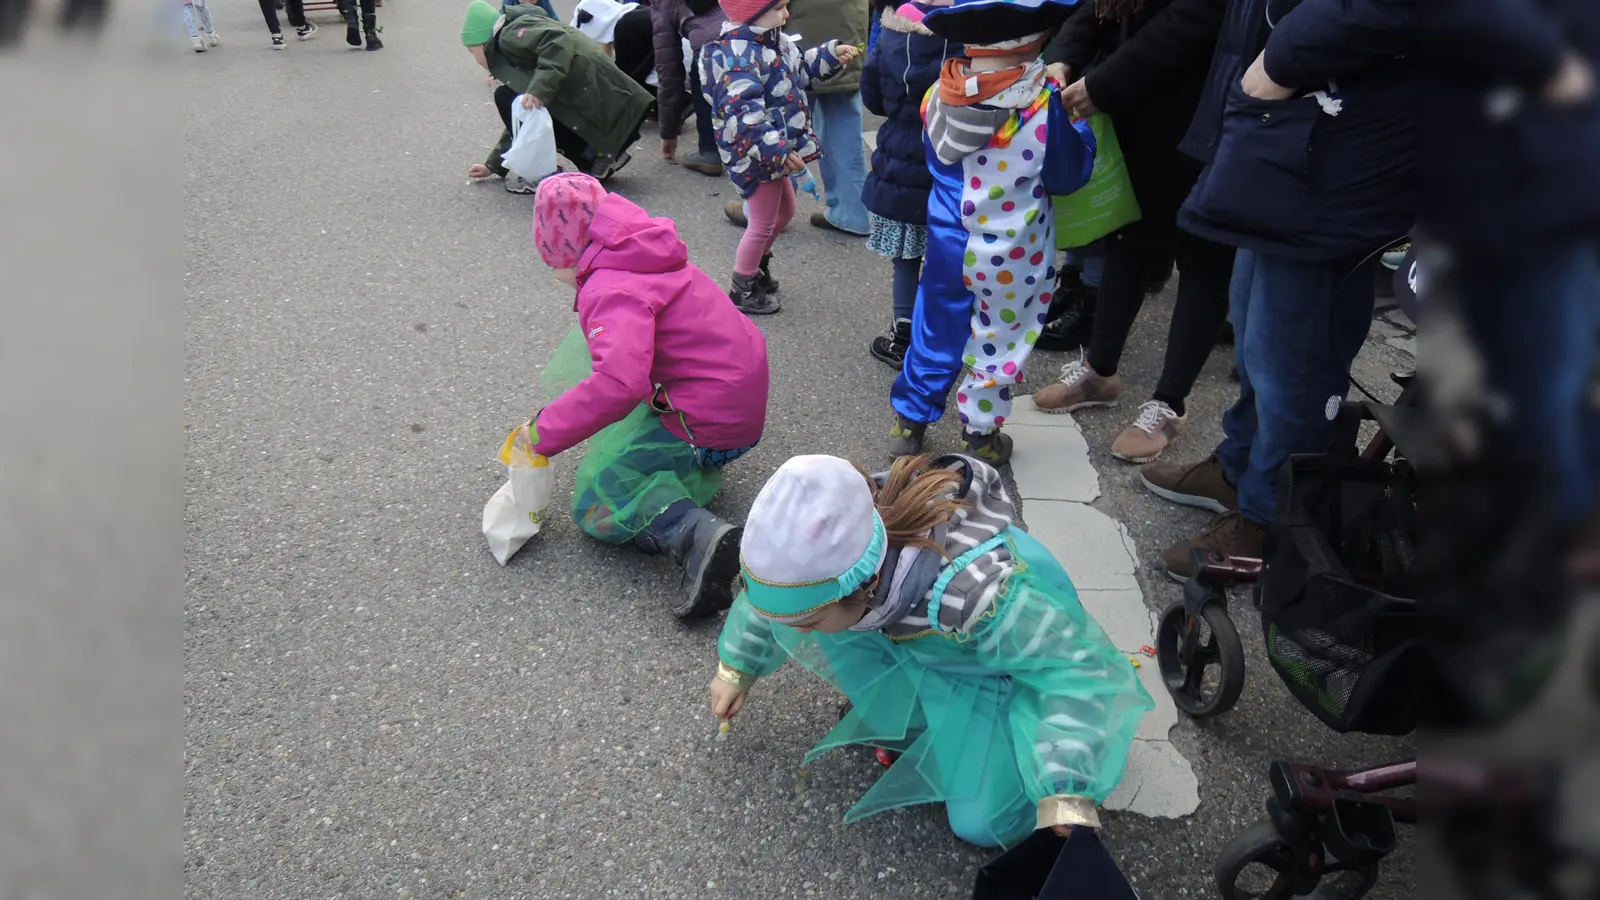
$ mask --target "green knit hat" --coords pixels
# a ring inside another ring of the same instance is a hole
[[[467,9],[461,33],[463,46],[471,47],[486,44],[492,36],[494,25],[500,16],[500,11],[484,0],[472,0]]]

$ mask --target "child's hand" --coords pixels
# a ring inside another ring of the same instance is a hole
[[[470,166],[467,174],[470,179],[481,179],[490,177],[493,173],[487,166],[481,163],[477,163]]]
[[[1047,76],[1063,86],[1071,84],[1073,80],[1071,77],[1071,70],[1069,66],[1064,63],[1050,63],[1046,68]]]
[[[784,171],[791,173],[796,173],[801,171],[805,168],[805,164],[801,157],[795,152],[789,152],[784,159]]]
[[[839,45],[836,49],[834,54],[842,65],[848,65],[860,56],[860,51],[856,46],[850,45]]]
[[[711,685],[711,704],[713,713],[716,718],[723,720],[730,720],[741,711],[746,693],[718,678],[713,678]]]

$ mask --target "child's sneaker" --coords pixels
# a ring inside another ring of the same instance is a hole
[[[612,177],[631,161],[631,154],[625,152],[614,158],[604,154],[598,154],[592,164],[590,174],[598,180],[603,182]]]
[[[312,38],[318,30],[318,26],[313,22],[308,21],[305,25],[297,28],[296,31],[297,38],[302,41],[308,40]]]
[[[509,193],[525,195],[535,193],[538,182],[537,180],[528,180],[512,172],[508,172],[504,180],[504,189]]]
[[[897,370],[903,368],[904,359],[909,347],[911,331],[911,321],[906,319],[895,319],[886,333],[872,339],[869,348],[872,356]]]
[[[191,37],[191,47],[195,53],[202,53],[206,51],[207,45],[204,39],[199,36]]]
[[[1157,400],[1150,400],[1142,404],[1134,421],[1116,438],[1111,446],[1111,455],[1130,463],[1146,463],[1155,461],[1172,441],[1176,440],[1186,426],[1186,416],[1178,415],[1167,403]]]
[[[890,431],[889,454],[892,458],[917,455],[922,453],[927,424],[914,422],[898,414]]]
[[[282,34],[275,33],[270,36],[273,50],[282,50],[286,48],[285,40]]]
[[[730,299],[739,310],[748,316],[769,315],[781,311],[781,304],[778,299],[762,290],[758,275],[742,275],[735,273],[732,279],[732,285],[728,291]]]
[[[1008,462],[1012,455],[1013,442],[1011,437],[998,430],[989,434],[979,434],[964,431],[961,445],[963,451],[994,466],[999,466]]]
[[[206,41],[209,47],[216,47],[220,45],[220,37],[215,31],[207,33],[206,37]]]

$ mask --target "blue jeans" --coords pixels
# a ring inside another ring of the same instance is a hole
[[[710,105],[704,95],[700,78],[698,64],[690,67],[688,78],[692,106],[696,123],[698,150],[701,154],[720,159],[713,122],[713,113]]]
[[[1082,283],[1087,286],[1096,288],[1100,286],[1104,266],[1105,256],[1098,243],[1084,247],[1065,250],[1065,267],[1079,270]]]
[[[1224,439],[1214,452],[1228,480],[1238,488],[1239,508],[1246,518],[1261,525],[1273,522],[1277,509],[1277,472],[1292,454],[1329,452],[1334,430],[1326,412],[1331,398],[1342,403],[1348,390],[1348,372],[1369,331],[1374,303],[1374,263],[1355,260],[1315,263],[1290,260],[1240,249],[1236,258],[1230,290],[1230,317],[1236,332],[1235,356],[1240,378],[1240,398],[1223,416]]]
[[[818,163],[827,209],[825,214],[829,222],[844,231],[865,236],[870,230],[867,211],[861,198],[866,176],[866,162],[862,134],[862,107],[859,93],[845,94],[812,94],[809,98],[813,112],[814,126],[823,154]]]
[[[1485,366],[1489,389],[1509,402],[1509,417],[1490,432],[1487,450],[1497,461],[1529,467],[1552,484],[1552,512],[1564,523],[1579,523],[1593,511],[1600,480],[1600,418],[1587,394],[1596,357],[1597,330],[1600,326],[1600,266],[1594,246],[1581,245],[1556,249],[1536,257],[1502,262],[1463,255],[1458,269],[1462,314]]]
[[[522,14],[513,8],[520,5],[534,5],[540,7],[553,19],[562,21],[556,13],[551,0],[534,0],[530,3],[525,4],[512,0],[512,2],[503,2],[502,9],[508,19]]]

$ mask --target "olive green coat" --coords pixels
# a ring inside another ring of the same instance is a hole
[[[869,0],[791,0],[789,9],[790,17],[784,28],[785,33],[798,35],[802,50],[823,45],[834,39],[850,45],[864,46],[868,39],[870,25]],[[809,92],[814,94],[851,93],[858,92],[862,60],[852,62],[841,74],[814,86]]]
[[[636,136],[654,98],[616,66],[593,40],[535,8],[507,22],[484,47],[490,73],[499,81],[519,93],[530,93],[544,104],[554,120],[571,129],[600,152],[615,157],[624,152]],[[510,147],[511,137],[507,130],[486,161],[488,168],[504,173],[501,155]]]

